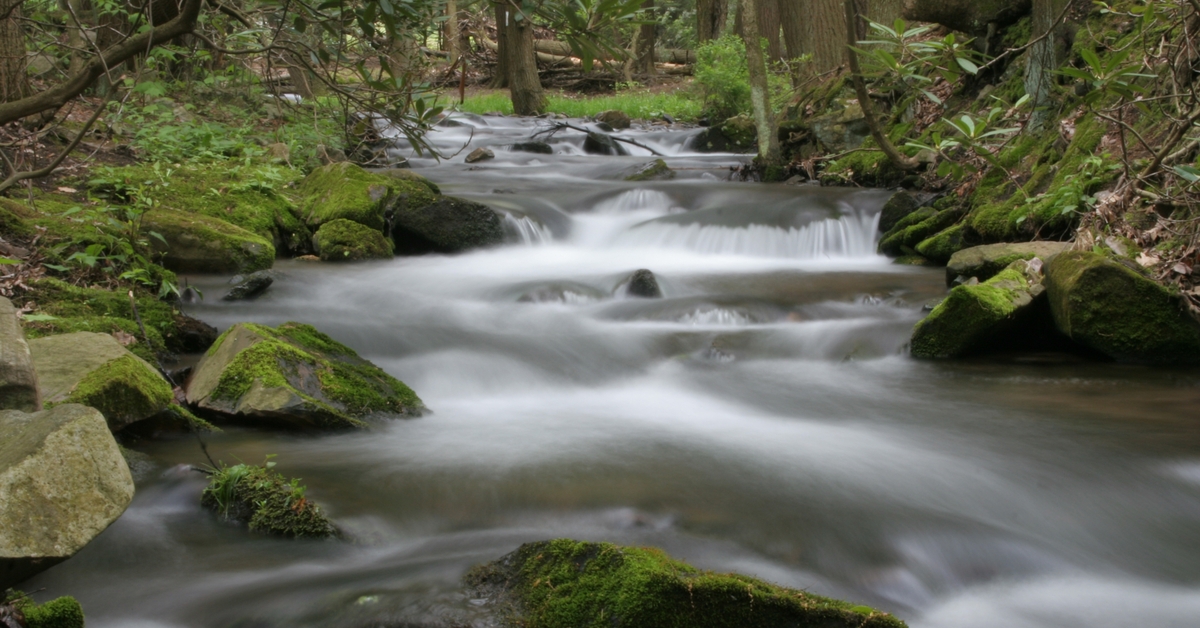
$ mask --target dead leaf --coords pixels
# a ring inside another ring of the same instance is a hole
[[[77,190],[73,188],[67,187],[57,187],[57,191],[69,194],[73,194],[77,192]]]
[[[1140,253],[1136,259],[1137,263],[1144,267],[1153,267],[1160,263],[1160,259],[1156,256],[1148,255],[1145,253]]]
[[[1178,263],[1171,269],[1176,273],[1183,275],[1190,275],[1192,271],[1192,268],[1183,263]]]
[[[129,346],[137,343],[138,341],[136,337],[130,334],[120,330],[112,332],[112,336],[123,346]]]

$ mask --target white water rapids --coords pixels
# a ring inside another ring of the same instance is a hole
[[[451,155],[463,142],[495,148],[497,159],[473,164],[412,158],[414,167],[451,194],[485,202],[503,214],[510,243],[489,250],[346,265],[280,262],[281,277],[263,298],[242,304],[219,301],[226,277],[192,278],[209,298],[191,313],[221,327],[240,321],[312,323],[412,386],[433,412],[421,418],[388,422],[368,432],[319,435],[285,434],[232,428],[207,440],[215,459],[258,463],[268,454],[347,530],[354,542],[304,542],[262,537],[223,523],[197,505],[203,478],[176,465],[206,463],[192,438],[136,444],[150,456],[127,514],[80,554],[27,583],[39,596],[76,595],[87,610],[89,627],[484,626],[477,605],[462,596],[459,580],[469,566],[500,557],[525,541],[564,537],[656,546],[703,568],[737,572],[885,609],[917,628],[1191,628],[1200,624],[1200,383],[1197,371],[1148,369],[1043,356],[945,363],[910,360],[904,348],[923,305],[945,294],[942,270],[896,266],[874,254],[878,209],[888,195],[878,191],[729,182],[740,156],[690,154],[684,132],[658,128],[628,133],[660,153],[678,174],[673,181],[627,183],[620,176],[650,158],[645,150],[623,158],[582,155],[580,134],[564,131],[550,138],[554,156],[503,150],[535,132],[537,120],[463,117],[464,127],[444,128],[434,138]],[[655,272],[663,299],[628,298],[624,284],[641,267]]]

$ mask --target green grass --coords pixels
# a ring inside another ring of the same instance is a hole
[[[594,115],[602,111],[613,109],[621,110],[633,118],[655,119],[665,113],[679,120],[690,121],[700,117],[703,102],[697,98],[685,92],[663,93],[637,92],[625,92],[612,95],[585,97],[574,97],[559,93],[548,93],[549,112],[566,114],[571,117],[584,117]],[[469,96],[459,109],[465,112],[480,114],[498,112],[510,115],[513,111],[509,95],[505,90]],[[452,103],[456,100],[451,98],[446,108],[455,108]]]

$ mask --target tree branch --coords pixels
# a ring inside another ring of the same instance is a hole
[[[882,131],[863,78],[857,54],[855,49],[857,26],[857,11],[853,0],[844,0],[847,44],[847,48],[851,77],[854,88],[872,137],[894,166],[904,171],[915,171],[919,165],[918,161],[899,152]]]
[[[0,192],[4,191],[23,180],[45,177],[55,170],[77,146],[106,108],[107,100],[100,104],[75,137],[57,157],[52,163],[40,169],[31,171],[16,172],[0,183]]]

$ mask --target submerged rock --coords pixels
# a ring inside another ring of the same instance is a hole
[[[249,530],[293,538],[300,537],[328,538],[340,536],[339,531],[316,504],[304,496],[305,488],[295,480],[289,481],[277,472],[269,468],[273,463],[261,467],[243,464],[218,469],[212,473],[209,484],[202,493],[200,504],[215,511],[225,519],[248,524]]]
[[[1070,243],[1038,241],[1034,242],[991,244],[967,248],[954,253],[950,258],[946,267],[946,277],[947,285],[952,285],[960,277],[964,279],[975,277],[981,281],[985,281],[995,275],[1015,261],[1032,259],[1036,257],[1048,262],[1056,255],[1065,251],[1071,247]]]
[[[476,567],[464,577],[473,597],[486,597],[499,624],[540,628],[573,628],[581,626],[601,626],[717,628],[751,626],[758,628],[808,627],[835,628],[903,628],[905,624],[889,614],[871,608],[782,587],[743,575],[706,572],[672,559],[660,550],[561,539],[526,544],[495,562]]]
[[[626,291],[627,295],[635,297],[648,298],[661,298],[663,295],[660,287],[654,274],[649,269],[639,269],[633,273],[629,280]]]
[[[169,210],[153,210],[142,216],[142,231],[158,233],[164,239],[151,238],[152,245],[162,256],[162,266],[179,273],[230,273],[251,272],[272,267],[276,252],[272,243],[263,237],[227,222],[200,214]]]
[[[525,152],[541,154],[553,154],[554,150],[550,144],[540,141],[515,143],[511,146],[511,150],[518,152]]]
[[[1076,342],[1120,361],[1159,364],[1190,364],[1200,362],[1200,325],[1189,312],[1181,296],[1119,261],[1092,252],[1068,251],[1055,256],[1047,265],[1046,284],[1051,313],[1058,329]]]
[[[989,349],[1003,347],[1008,343],[1010,334],[1021,325],[1030,322],[1038,316],[1038,305],[1044,306],[1044,289],[1036,265],[1031,269],[1026,261],[1017,261],[984,283],[959,285],[921,321],[914,328],[911,341],[911,353],[916,358],[955,358],[981,353]]]
[[[423,403],[412,390],[354,352],[309,325],[286,323],[274,329],[262,325],[244,323],[233,326],[222,335],[195,368],[187,386],[187,401],[206,413],[239,420],[252,425],[271,425],[294,429],[314,428],[337,429],[367,427],[363,419],[373,415],[414,416],[423,410]]]
[[[388,207],[398,199],[403,199],[408,206],[419,208],[434,202],[438,195],[426,183],[394,175],[375,174],[349,163],[335,163],[314,170],[300,185],[300,193],[304,198],[301,205],[301,216],[312,229],[335,219],[347,219],[383,232],[386,226],[385,213]]]
[[[669,168],[663,159],[656,159],[634,167],[631,172],[622,178],[626,181],[635,181],[668,180],[673,179],[676,175],[675,171]]]
[[[41,402],[36,373],[32,361],[30,350],[16,317],[16,310],[7,298],[0,297],[0,409],[9,409],[33,412],[41,410]]]
[[[475,248],[497,245],[504,242],[505,234],[502,221],[495,211],[480,203],[453,197],[443,197],[432,203],[417,206],[401,198],[388,209],[392,224],[391,231],[397,255],[417,255],[429,253],[454,253]]]
[[[221,300],[229,301],[248,300],[256,298],[265,292],[274,283],[274,276],[268,271],[258,271],[242,278],[223,296]]]
[[[620,130],[630,128],[631,122],[629,115],[622,111],[618,110],[606,110],[595,115],[596,122],[602,122],[607,124],[614,129]]]
[[[494,152],[490,149],[481,147],[474,150],[465,157],[465,163],[474,163],[485,160],[491,159],[495,157]]]
[[[0,434],[4,435],[0,450],[0,590],[5,589],[72,556],[119,517],[131,502],[134,492],[133,479],[103,416],[95,409],[75,404],[61,404],[51,409],[29,414],[13,410],[0,411]]]
[[[388,259],[392,257],[393,244],[379,231],[346,219],[338,219],[323,224],[314,235],[313,248],[323,261],[353,261],[369,259]]]
[[[90,332],[79,332],[34,339],[29,342],[33,363],[37,371],[44,401],[48,404],[75,403],[91,406],[102,413],[112,431],[116,432],[129,425],[155,416],[169,408],[174,399],[172,387],[154,367],[130,352],[110,335]]]
[[[583,145],[583,149],[587,154],[608,155],[628,155],[628,151],[618,142],[610,136],[603,133],[595,132],[588,132]]]

